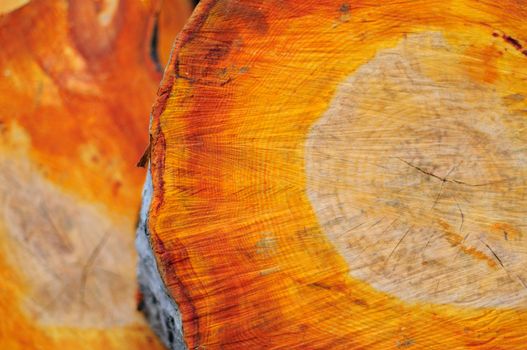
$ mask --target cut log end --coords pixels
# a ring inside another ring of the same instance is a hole
[[[178,303],[182,315],[185,343],[189,348],[384,349],[411,347],[422,349],[516,349],[524,347],[527,323],[526,227],[527,179],[525,57],[525,5],[511,0],[498,5],[479,1],[439,2],[386,1],[377,6],[366,2],[339,4],[329,0],[311,4],[245,1],[205,2],[177,44],[172,66],[152,118],[152,179],[155,196],[148,220],[153,254],[170,296]]]
[[[138,195],[143,185],[144,171],[134,168],[134,162],[145,143],[149,109],[161,77],[149,55],[151,51],[158,51],[163,61],[169,53],[156,45],[154,32],[166,42],[174,38],[191,12],[190,2],[183,0],[146,1],[130,0],[56,1],[0,0],[0,329],[0,349],[108,349],[151,350],[164,348],[136,309],[136,255],[134,247],[134,222],[140,201]],[[154,27],[154,19],[160,16],[166,19]]]

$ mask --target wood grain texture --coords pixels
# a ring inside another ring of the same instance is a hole
[[[154,20],[164,8],[156,1],[34,1],[25,2],[7,1],[0,9],[0,202],[0,349],[162,349],[137,309],[137,290],[135,272],[134,228],[145,171],[134,166],[148,142],[148,117],[161,75],[151,57],[151,42]],[[157,26],[163,37],[175,37],[183,24],[181,20],[191,10],[186,1],[174,0],[170,8],[182,8],[170,25]]]
[[[527,343],[526,263],[526,123],[527,69],[526,4],[521,1],[338,1],[208,1],[200,4],[192,20],[178,40],[153,113],[151,170],[154,193],[149,215],[151,242],[164,280],[182,313],[184,335],[188,349],[523,349]]]

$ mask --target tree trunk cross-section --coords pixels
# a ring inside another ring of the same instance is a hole
[[[522,350],[527,342],[527,73],[527,3],[518,1],[338,1],[203,1],[177,42],[152,113],[150,175],[143,201],[143,215],[138,234],[141,286],[145,296],[144,311],[170,349],[455,349]]]

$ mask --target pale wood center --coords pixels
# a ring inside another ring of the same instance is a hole
[[[43,176],[39,167],[26,159],[31,140],[28,134],[15,122],[8,127],[0,149],[0,252],[19,281],[7,281],[20,289],[22,308],[33,321],[46,325],[76,327],[96,327],[119,326],[142,321],[140,314],[136,312],[136,298],[135,261],[133,235],[133,223],[130,219],[114,215],[103,206],[81,200],[67,193]]]
[[[327,111],[310,130],[306,146],[307,193],[324,232],[347,261],[351,276],[365,281],[378,289],[408,301],[456,304],[477,307],[500,307],[527,306],[527,242],[524,236],[527,225],[527,147],[525,134],[527,119],[522,110],[525,96],[514,92],[500,93],[490,84],[473,82],[461,68],[462,57],[451,49],[440,33],[423,33],[409,36],[401,41],[397,47],[382,51],[340,85]]]

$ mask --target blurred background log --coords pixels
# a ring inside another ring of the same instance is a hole
[[[0,349],[161,349],[160,344],[137,311],[137,286],[135,276],[134,226],[138,213],[144,170],[134,167],[148,142],[149,114],[169,51],[166,42],[173,40],[192,10],[192,4],[185,0],[143,1],[138,0],[56,1],[2,1],[0,8],[0,311]],[[165,45],[161,48],[154,38],[160,38]]]
[[[139,224],[140,272],[159,265],[160,279],[152,271],[140,279],[147,314],[167,344],[182,333],[188,349],[523,349],[527,343],[527,239],[527,111],[527,4],[521,1],[342,1],[211,0],[201,3],[178,41],[153,112],[151,166],[151,180],[145,188],[143,218]]]

